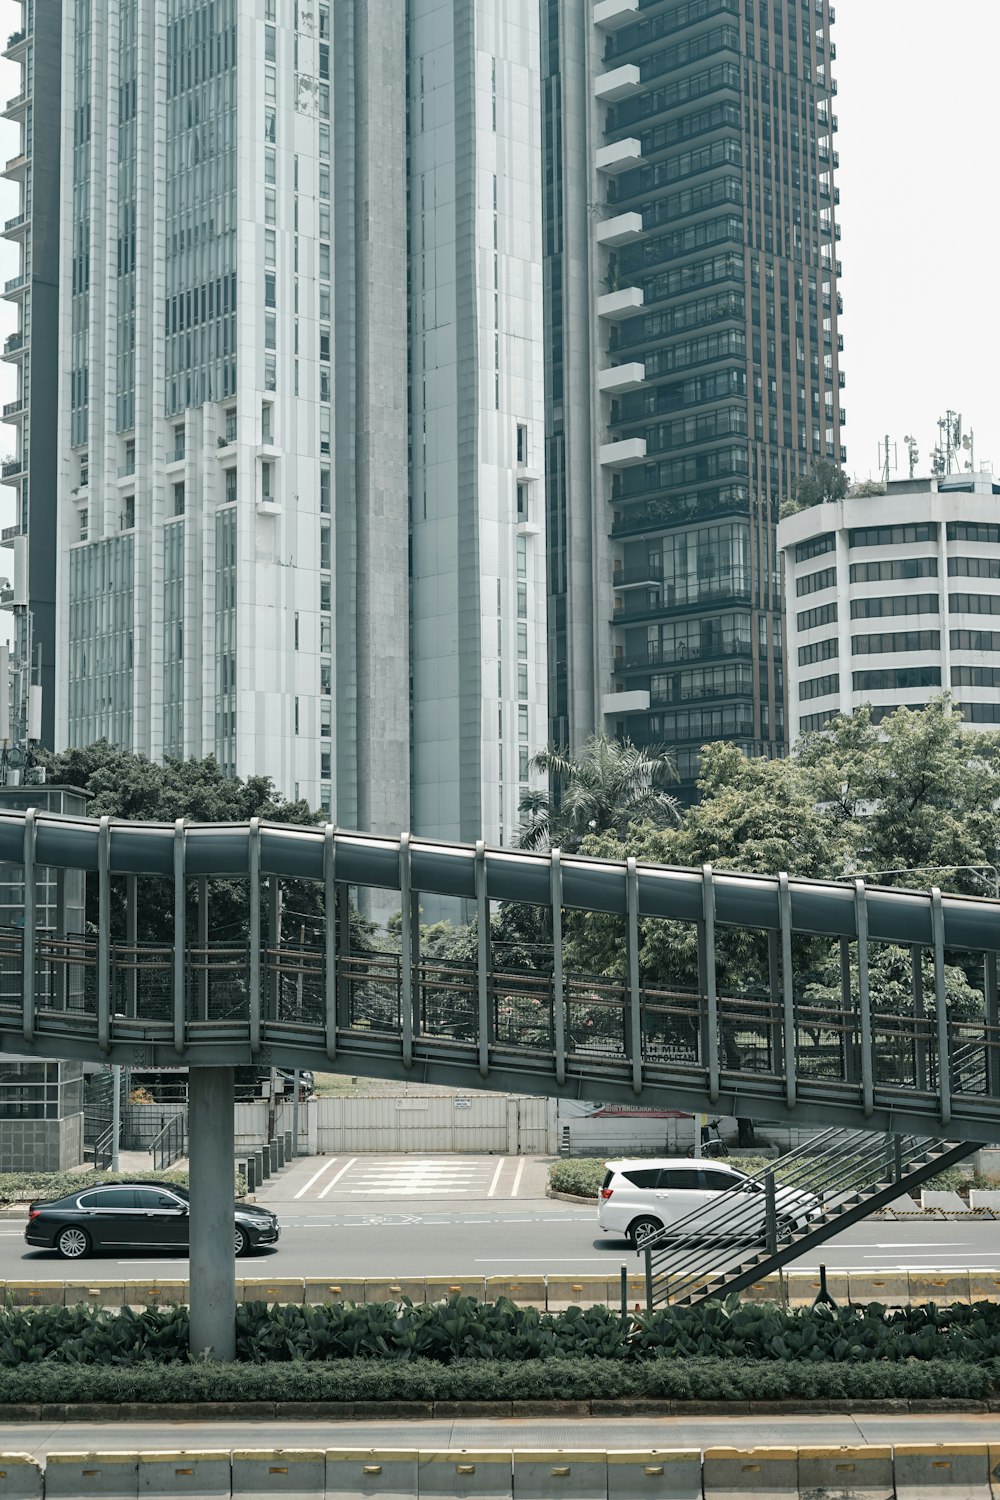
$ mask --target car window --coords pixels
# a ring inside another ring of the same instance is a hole
[[[614,1174],[610,1169],[606,1173],[602,1184],[602,1188],[606,1188],[609,1187],[612,1181]]]
[[[102,1189],[96,1189],[81,1195],[79,1202],[82,1207],[88,1209],[130,1209],[134,1207],[135,1194],[134,1190],[126,1188],[107,1187]]]
[[[699,1186],[707,1190],[715,1192],[722,1192],[727,1191],[736,1186],[737,1180],[731,1174],[714,1169],[699,1169],[698,1175],[699,1179]]]
[[[626,1180],[637,1187],[645,1189],[656,1188],[661,1171],[656,1168],[648,1168],[646,1169],[631,1169],[623,1174]]]
[[[696,1170],[687,1170],[683,1168],[665,1168],[660,1170],[658,1186],[662,1189],[695,1189],[698,1185],[698,1174]]]
[[[180,1201],[171,1194],[157,1189],[135,1189],[136,1207],[148,1210],[178,1210],[183,1206]]]

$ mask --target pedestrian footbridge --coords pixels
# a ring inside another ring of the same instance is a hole
[[[344,832],[331,826],[149,824],[29,812],[0,813],[0,862],[24,870],[24,922],[0,929],[0,1045],[9,1052],[154,1067],[294,1066],[460,1086],[687,1108],[695,1111],[980,1142],[1000,1141],[1000,1021],[997,992],[1000,901],[831,882],[620,862]],[[468,962],[445,962],[421,951],[420,902],[423,896],[454,898],[478,923]],[[66,871],[85,871],[93,898],[86,931],[53,931],[38,923],[40,882],[57,883]],[[352,944],[348,899],[366,890],[397,893],[401,916],[394,952]],[[622,978],[595,978],[570,968],[572,926],[583,913],[604,921]],[[490,918],[504,902],[541,909],[544,941],[517,962],[491,932]],[[891,1005],[868,979],[875,952],[885,944],[903,949],[907,995]],[[213,925],[212,896],[218,880],[245,902],[245,922],[220,934]],[[948,1005],[948,971],[960,968],[980,1001],[953,1015]],[[140,942],[144,905],[157,902],[168,942]],[[299,921],[292,898],[310,883],[313,918]]]

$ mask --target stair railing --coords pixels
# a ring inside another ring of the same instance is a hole
[[[779,1202],[782,1189],[808,1191],[819,1201],[826,1217],[881,1182],[898,1181],[906,1166],[925,1161],[934,1138],[882,1136],[835,1127],[747,1178],[753,1187],[740,1183],[670,1226],[670,1231],[645,1245],[647,1300],[650,1307],[671,1297],[677,1300],[746,1256],[748,1245],[774,1253],[779,1241],[787,1243],[792,1236],[781,1233],[781,1221],[786,1215]]]
[[[183,1155],[184,1145],[184,1129],[185,1121],[183,1112],[178,1112],[167,1121],[151,1142],[149,1149],[152,1156],[155,1170],[165,1170],[176,1160]]]

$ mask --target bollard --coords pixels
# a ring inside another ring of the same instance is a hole
[[[138,1494],[138,1455],[134,1453],[52,1453],[47,1456],[44,1477],[44,1492],[47,1500],[82,1500],[82,1497],[93,1496],[98,1500],[117,1500],[117,1496],[135,1500]]]
[[[257,1153],[258,1161],[260,1165],[260,1171],[261,1179],[265,1180],[269,1178],[271,1174],[271,1156],[269,1147],[265,1146],[260,1153]]]
[[[607,1500],[608,1482],[608,1459],[605,1451],[556,1451],[515,1452],[513,1456],[513,1500],[585,1500]]]
[[[699,1449],[664,1451],[620,1451],[607,1453],[608,1500],[642,1500],[645,1496],[655,1500],[702,1500],[701,1453]]]
[[[139,1497],[151,1496],[158,1500],[171,1500],[175,1496],[191,1496],[199,1500],[230,1500],[232,1492],[230,1452],[221,1450],[188,1452],[182,1450],[139,1453],[138,1488]]]
[[[269,1153],[270,1163],[270,1169],[272,1174],[276,1173],[279,1168],[278,1150],[276,1141],[269,1141],[267,1148]]]
[[[894,1444],[895,1493],[898,1500],[926,1500],[940,1493],[943,1497],[952,1496],[956,1500],[990,1500],[989,1448],[986,1444],[947,1443],[943,1444]]]
[[[761,1447],[746,1449],[718,1447],[705,1449],[703,1477],[704,1500],[799,1500],[798,1471],[798,1449],[782,1447]]]
[[[276,1153],[277,1169],[280,1170],[284,1168],[285,1163],[284,1142],[282,1136],[277,1136],[273,1142],[273,1146]]]
[[[269,1173],[265,1170],[264,1155],[263,1150],[258,1150],[254,1152],[255,1175],[258,1186],[260,1185],[264,1178]]]
[[[36,1461],[29,1454],[15,1453],[0,1454],[0,1497],[11,1500],[40,1500],[44,1493],[44,1482],[42,1472]]]
[[[292,1497],[296,1500],[314,1500],[325,1493],[326,1456],[323,1450],[241,1450],[232,1452],[232,1500],[257,1500],[273,1493]]]
[[[512,1462],[510,1452],[497,1450],[452,1450],[437,1453],[423,1451],[418,1454],[418,1494],[421,1500],[474,1500],[478,1496],[484,1500],[512,1500]]]
[[[417,1496],[417,1471],[418,1455],[416,1450],[328,1450],[326,1456],[326,1498],[332,1500],[340,1496],[345,1500],[367,1500],[371,1497],[385,1496],[389,1500]]]
[[[247,1192],[251,1194],[255,1193],[257,1185],[257,1180],[256,1159],[255,1155],[249,1155],[245,1164],[245,1168],[247,1184]]]
[[[283,1135],[284,1149],[284,1158],[286,1163],[292,1162],[293,1156],[293,1132],[290,1130],[286,1130]]]
[[[802,1447],[799,1451],[799,1493],[846,1500],[893,1500],[894,1492],[892,1448],[888,1444],[832,1447]]]

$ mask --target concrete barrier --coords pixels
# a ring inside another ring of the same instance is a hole
[[[893,1452],[889,1445],[831,1447],[803,1447],[799,1449],[798,1482],[800,1495],[812,1497],[816,1500],[894,1500]]]
[[[520,1451],[513,1454],[512,1477],[513,1500],[607,1500],[608,1475],[608,1457],[605,1451],[568,1451],[542,1452]]]
[[[596,1305],[607,1306],[611,1295],[617,1301],[621,1292],[617,1285],[613,1293],[609,1289],[609,1280],[607,1276],[557,1276],[546,1277],[546,1305],[551,1310],[558,1310],[571,1306],[589,1308]]]
[[[701,1453],[699,1449],[664,1451],[611,1452],[607,1453],[607,1500],[645,1500],[648,1496],[656,1500],[702,1500]]]
[[[336,1497],[360,1497],[365,1500],[369,1497],[381,1497],[385,1500],[410,1500],[418,1495],[418,1455],[416,1450],[326,1450],[326,1498],[332,1500]]]
[[[989,1449],[987,1444],[896,1444],[894,1450],[895,1489],[897,1500],[930,1500],[939,1495],[947,1495],[948,1500],[991,1500]]]
[[[366,1299],[366,1284],[364,1279],[331,1277],[333,1278],[306,1278],[303,1284],[305,1303],[313,1305],[331,1302],[348,1302],[363,1304]],[[244,1283],[245,1287],[251,1283]]]
[[[982,1301],[1000,1301],[1000,1272],[969,1272],[970,1290],[970,1298],[971,1302]]]
[[[0,1455],[0,1496],[7,1500],[40,1500],[44,1493],[44,1481],[41,1468],[29,1454],[7,1453]]]
[[[872,1303],[888,1305],[905,1305],[908,1298],[908,1282],[906,1273],[888,1272],[880,1275],[873,1273],[849,1273],[850,1301],[856,1304],[865,1305]]]
[[[187,1496],[199,1500],[229,1500],[232,1494],[231,1457],[229,1451],[209,1451],[187,1452],[182,1450],[144,1453],[139,1454],[138,1481],[138,1497],[150,1496],[160,1500],[169,1500],[175,1496]]]
[[[134,1453],[106,1453],[54,1453],[47,1456],[44,1477],[44,1492],[47,1500],[80,1500],[84,1497],[94,1497],[98,1500],[117,1500],[120,1496],[133,1500],[138,1496],[138,1455]]]
[[[932,1272],[909,1273],[907,1277],[909,1302],[914,1303],[937,1303],[943,1305],[958,1303],[967,1304],[970,1300],[970,1276],[968,1272]]]
[[[496,1276],[486,1277],[485,1288],[485,1300],[491,1304],[501,1297],[506,1297],[515,1302],[545,1308],[547,1304],[546,1281],[545,1276],[526,1276],[515,1278]]]
[[[27,1281],[23,1282],[7,1282],[6,1291],[9,1302],[14,1306],[51,1305],[65,1305],[65,1295],[68,1288],[67,1284],[61,1281]]]
[[[424,1300],[429,1303],[442,1301],[453,1295],[470,1296],[482,1302],[485,1298],[485,1278],[472,1276],[459,1276],[455,1277],[433,1277],[425,1278]]]
[[[703,1500],[799,1500],[798,1473],[798,1449],[782,1447],[762,1447],[747,1449],[719,1447],[706,1449],[703,1458]]]
[[[265,1500],[273,1494],[279,1494],[299,1500],[316,1500],[324,1495],[326,1468],[325,1450],[237,1450],[231,1454],[233,1500]]]
[[[254,1278],[237,1282],[237,1300],[247,1302],[261,1301],[271,1304],[301,1305],[304,1300],[304,1281],[299,1278],[275,1278],[271,1279]]]
[[[745,1301],[752,1303],[780,1303],[785,1295],[784,1282],[788,1277],[783,1278],[781,1273],[773,1273],[748,1287],[742,1294]]]
[[[970,1207],[974,1209],[982,1209],[1000,1213],[1000,1190],[994,1189],[981,1189],[971,1188],[969,1195]]]
[[[512,1500],[512,1461],[510,1452],[498,1450],[448,1450],[439,1452],[421,1451],[418,1456],[418,1477],[417,1494],[424,1500]]]
[[[120,1309],[126,1302],[125,1287],[121,1281],[109,1282],[95,1280],[87,1284],[76,1286],[71,1283],[63,1284],[62,1302],[67,1306],[83,1305],[96,1308]]]
[[[803,1307],[812,1305],[821,1288],[820,1276],[816,1273],[791,1271],[784,1274],[785,1297],[789,1307]],[[838,1303],[845,1305],[851,1300],[848,1274],[844,1272],[827,1272],[827,1289]],[[780,1298],[780,1291],[777,1287],[775,1301]]]

